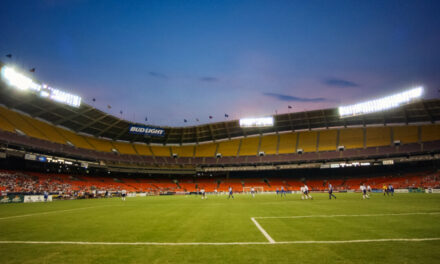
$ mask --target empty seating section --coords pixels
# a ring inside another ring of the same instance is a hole
[[[261,138],[261,142],[260,151],[262,151],[266,154],[270,155],[277,154],[278,136],[279,135],[266,135],[268,136],[264,136]]]
[[[288,133],[286,134],[280,134],[279,137],[279,145],[278,154],[285,154],[292,153],[296,152],[296,148],[297,140],[298,133]]]
[[[14,130],[14,126],[6,119],[0,114],[0,129],[11,132],[15,132]]]
[[[132,144],[125,142],[121,142],[116,141],[112,142],[114,147],[118,150],[119,153],[124,154],[129,154],[133,155],[137,154]]]
[[[114,147],[113,146],[111,143],[111,141],[100,139],[89,137],[85,137],[86,141],[90,143],[96,150],[106,152],[111,152]]]
[[[366,147],[386,146],[391,144],[391,128],[389,127],[367,127],[366,130]]]
[[[248,156],[257,155],[259,143],[260,141],[260,137],[248,137],[250,138],[246,138],[242,139],[241,145],[240,148],[240,153],[238,153],[242,156]]]
[[[24,115],[18,113],[14,111],[9,110],[3,107],[0,107],[0,115],[16,128],[23,132],[28,136],[46,140],[50,140],[47,137],[25,120]]]
[[[235,139],[235,140],[219,142],[218,151],[218,153],[221,153],[223,157],[224,156],[237,156],[238,152],[238,149],[240,140]]]
[[[414,143],[418,142],[418,126],[395,126],[397,127],[392,127],[393,135],[393,140],[395,141],[399,141],[403,144]]]
[[[426,125],[421,127],[421,140],[424,141],[431,141],[440,140],[440,125],[436,124],[434,125]]]
[[[364,137],[363,128],[349,128],[340,130],[339,145],[343,146],[347,149],[362,148],[364,147]]]
[[[66,139],[56,130],[54,126],[38,120],[28,117],[24,116],[29,123],[35,127],[40,131],[49,139],[54,142],[62,144],[66,144]]]
[[[76,147],[80,148],[89,149],[94,149],[85,139],[85,137],[77,134],[68,130],[60,128],[55,127],[55,128],[58,132],[60,134]]]
[[[154,155],[154,156],[165,157],[170,157],[171,155],[170,151],[170,147],[160,146],[151,146],[151,149]]]
[[[137,143],[133,144],[133,145],[139,155],[144,155],[151,156],[152,154],[149,147],[145,144],[138,144]]]
[[[300,132],[298,136],[298,149],[303,149],[304,152],[316,152],[317,150],[317,132],[315,131],[309,131],[305,132]]]
[[[321,130],[323,131],[319,131],[319,144],[318,142],[319,151],[332,151],[336,150],[337,146],[337,130]]]
[[[194,150],[195,146],[193,145],[189,145],[191,146],[182,146],[178,147],[174,146],[172,148],[172,153],[178,154],[179,157],[193,157],[194,155]]]
[[[216,153],[217,144],[215,143],[207,143],[203,144],[200,144],[196,146],[196,151],[195,156],[198,157],[214,157]]]

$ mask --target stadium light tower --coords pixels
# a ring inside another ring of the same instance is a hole
[[[397,94],[373,100],[352,105],[344,106],[339,106],[339,114],[341,118],[356,116],[376,112],[382,111],[398,107],[404,104],[409,103],[421,97],[424,90],[422,86],[414,88]]]

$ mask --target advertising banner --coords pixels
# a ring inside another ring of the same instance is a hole
[[[35,202],[44,202],[44,195],[25,195],[24,198],[24,203]],[[49,195],[47,200],[48,202],[52,202],[52,197],[53,196]]]
[[[3,203],[20,203],[24,202],[24,196],[22,195],[14,195],[10,194],[10,195],[1,196],[0,199],[0,204]]]
[[[134,134],[139,134],[151,136],[159,136],[161,137],[165,135],[165,130],[161,128],[148,127],[144,126],[134,125],[130,125],[129,129],[129,133]]]

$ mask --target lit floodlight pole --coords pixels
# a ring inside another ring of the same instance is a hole
[[[369,101],[352,105],[346,106],[340,106],[338,110],[341,118],[349,117],[387,110],[393,108],[401,106],[421,97],[423,93],[423,87],[420,86],[401,93],[400,93],[382,98]]]
[[[240,127],[269,127],[274,125],[274,121],[273,117],[265,117],[261,118],[244,118],[239,120]]]
[[[81,97],[53,88],[45,84],[41,84],[33,81],[32,79],[17,71],[13,68],[8,66],[3,66],[1,70],[1,77],[3,81],[11,87],[23,91],[29,90],[37,94],[41,97],[45,98],[75,107],[79,107],[81,103]]]

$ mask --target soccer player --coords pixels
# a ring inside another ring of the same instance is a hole
[[[233,191],[233,190],[231,186],[229,188],[229,194],[228,199],[232,197],[234,200]]]
[[[331,183],[329,183],[328,188],[329,188],[328,191],[329,195],[329,199],[331,199],[333,196],[336,200],[336,197],[333,193],[333,188]]]
[[[360,189],[363,195],[363,199],[364,199],[368,198],[369,200],[369,197],[367,193],[367,189],[365,185],[366,184],[362,184],[360,187]]]
[[[276,193],[278,197],[279,192],[278,188],[276,188]]]
[[[390,195],[388,193],[388,189],[386,185],[384,183],[383,188],[382,186],[384,196],[386,195]]]
[[[251,193],[253,198],[255,198],[255,191],[254,187],[251,187]]]
[[[367,185],[367,190],[368,194],[371,194],[372,190],[370,185]]]
[[[302,195],[301,196],[302,201],[303,200],[306,199],[305,192],[305,190],[303,186],[301,186],[300,189]]]
[[[284,186],[281,186],[281,189],[280,192],[282,198],[284,196],[282,195],[286,196],[286,192],[285,191]]]
[[[390,192],[392,197],[394,193],[394,186],[393,188],[392,184],[389,184],[388,188],[389,192],[389,194]]]
[[[205,193],[205,189],[203,187],[200,191],[202,196],[202,200],[207,198]]]
[[[313,199],[313,198],[309,193],[309,189],[307,185],[305,183],[304,186],[304,193],[306,197],[306,200],[308,198]]]
[[[46,191],[44,191],[44,202],[47,202],[48,198],[48,192]]]
[[[122,200],[125,201],[126,199],[126,195],[127,193],[125,189],[123,189],[121,193],[122,195]]]

